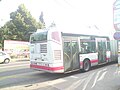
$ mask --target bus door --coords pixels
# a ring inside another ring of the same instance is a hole
[[[100,38],[97,40],[97,44],[98,54],[98,63],[100,64],[106,62],[106,40],[104,38]]]
[[[69,40],[70,41],[64,41],[64,43],[63,48],[64,46],[63,50],[64,48],[63,53],[64,67],[64,71],[67,72],[75,70],[80,68],[78,57],[78,45],[77,41],[73,41]]]
[[[72,66],[73,65],[72,67],[74,68],[72,68],[73,70],[80,69],[80,63],[78,57],[79,57],[78,53],[79,51],[78,42],[77,41],[73,41],[71,42],[72,52],[72,57],[71,58],[73,62]]]

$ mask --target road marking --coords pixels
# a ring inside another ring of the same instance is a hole
[[[56,85],[54,84],[62,83],[66,81],[65,79],[58,79],[56,80],[48,81],[48,85]]]
[[[96,83],[98,78],[101,71],[98,71],[93,84],[91,88],[93,88],[94,87]]]
[[[98,71],[93,84],[91,88],[93,88],[95,85],[98,79],[100,73],[108,69],[106,67],[105,69]]]
[[[98,81],[102,80],[105,76],[105,74],[109,71],[107,71],[103,72],[103,73],[99,79],[96,81]]]
[[[76,78],[74,79],[80,78],[75,76],[70,76],[72,78]]]
[[[82,90],[85,90],[88,84],[92,78],[95,73],[95,72],[91,74],[88,78]]]
[[[39,72],[33,71],[35,72],[27,72],[25,73],[12,75],[3,77],[4,76],[0,77],[0,81],[6,79],[12,78],[16,78],[22,76],[23,78],[23,75],[29,75],[34,74]]]
[[[22,65],[18,65],[8,66],[0,67],[0,69],[10,68],[15,67],[24,66],[28,66],[30,64],[20,64]]]
[[[82,84],[83,81],[85,81],[85,79],[81,79],[79,80],[76,82],[75,82],[71,85],[69,85],[71,86],[65,89],[66,90],[73,90],[78,87],[78,86]]]
[[[114,75],[118,74],[119,76],[120,72],[120,67],[117,67],[115,72]]]

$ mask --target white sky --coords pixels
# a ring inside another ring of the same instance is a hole
[[[8,19],[9,21],[9,13],[10,13],[16,10],[21,3],[24,3],[26,7],[38,21],[41,11],[43,11],[44,17],[45,22],[48,27],[51,24],[49,23],[55,22],[57,27],[58,27],[67,31],[68,30],[74,32],[87,32],[84,30],[86,29],[87,31],[88,33],[95,34],[97,33],[103,35],[109,35],[112,37],[115,31],[113,27],[113,4],[115,0],[2,0],[0,3],[0,26],[4,24]],[[94,27],[95,24],[99,29],[99,30]],[[88,29],[89,26],[91,26],[91,29]],[[85,28],[85,29],[81,29],[81,28]]]

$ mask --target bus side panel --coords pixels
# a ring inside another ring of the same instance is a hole
[[[79,55],[80,63],[80,68],[83,69],[83,63],[85,59],[91,60],[90,61],[91,66],[99,65],[98,64],[98,53],[90,53],[88,54],[81,54]]]

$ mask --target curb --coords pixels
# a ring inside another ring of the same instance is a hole
[[[27,61],[31,60],[28,58],[21,58],[17,59],[11,59],[10,63],[11,62],[18,62]]]

